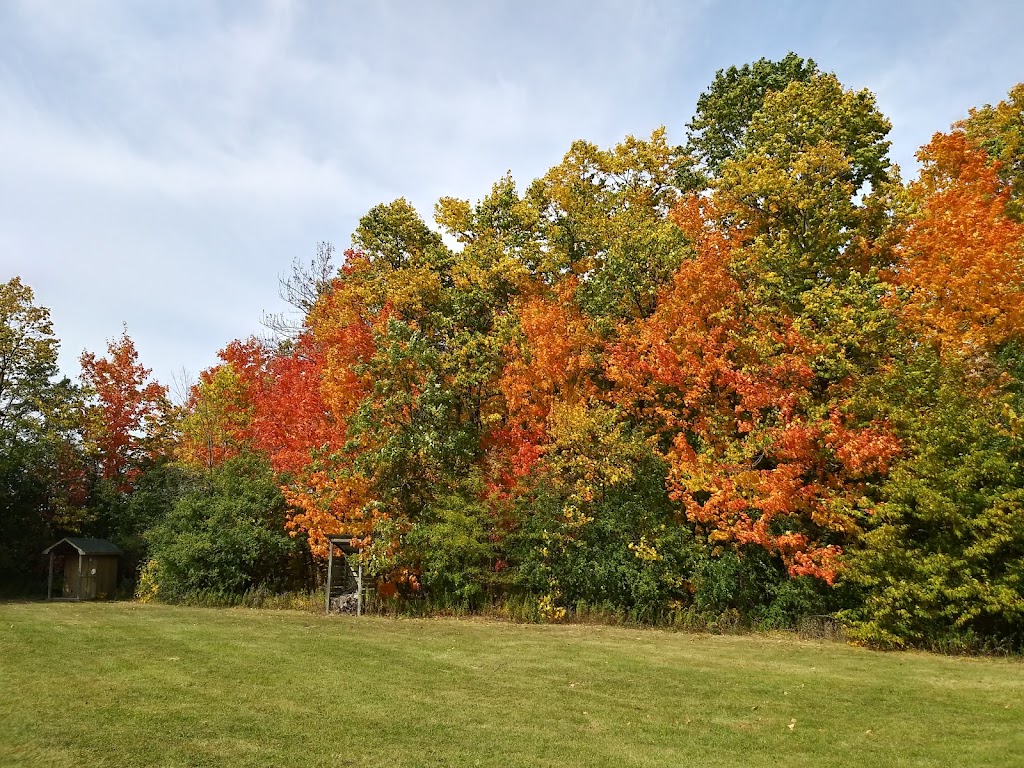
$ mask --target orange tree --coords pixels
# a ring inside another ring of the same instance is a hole
[[[904,336],[913,341],[885,381],[892,394],[891,417],[909,442],[908,458],[893,471],[865,543],[854,559],[849,579],[862,589],[862,605],[848,613],[856,638],[886,646],[923,645],[973,648],[994,644],[1020,648],[1024,642],[1024,512],[1021,413],[1024,409],[1024,231],[1014,205],[1013,175],[1006,176],[1002,150],[993,157],[980,147],[1003,150],[1008,144],[977,144],[971,140],[976,115],[947,134],[937,134],[919,155],[923,163],[920,179],[908,191],[913,208],[891,275]]]

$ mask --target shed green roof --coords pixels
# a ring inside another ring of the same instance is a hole
[[[117,547],[108,541],[103,539],[66,537],[43,551],[43,555],[48,554],[62,545],[66,543],[75,549],[82,555],[106,555],[123,556],[123,552]]]

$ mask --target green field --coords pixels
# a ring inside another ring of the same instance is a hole
[[[887,654],[786,636],[716,636],[594,626],[533,626],[470,620],[395,620],[238,609],[199,609],[133,604],[11,604],[0,604],[0,765],[11,766],[448,766],[1024,766],[1024,665],[1018,660],[949,658],[922,654]]]

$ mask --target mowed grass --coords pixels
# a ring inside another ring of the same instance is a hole
[[[1019,660],[950,658],[921,654],[887,654],[784,636],[713,636],[594,626],[525,626],[474,620],[394,620],[237,609],[201,609],[133,604],[11,604],[0,604],[0,765],[7,766],[416,766],[1024,766],[1024,665]]]

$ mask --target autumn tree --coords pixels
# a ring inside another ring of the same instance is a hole
[[[144,467],[166,453],[171,436],[167,428],[170,409],[166,387],[151,379],[151,370],[140,364],[134,343],[125,331],[119,339],[107,343],[107,356],[101,357],[85,351],[80,358],[82,384],[89,398],[85,413],[84,436],[89,453],[93,457],[98,478],[112,483],[122,492],[129,490]]]
[[[657,429],[671,464],[669,487],[687,516],[714,545],[760,546],[780,557],[792,575],[812,575],[831,583],[837,575],[837,557],[857,528],[857,505],[864,492],[863,483],[885,471],[899,444],[882,425],[854,425],[841,399],[823,399],[814,366],[818,346],[799,332],[795,319],[762,313],[756,302],[728,272],[734,245],[718,231],[707,231],[697,201],[678,217],[697,242],[698,258],[682,267],[655,315],[641,326],[637,338],[625,341],[609,357],[609,375],[621,389],[616,396],[637,419]]]
[[[875,199],[889,195],[887,121],[878,113],[870,93],[844,90],[834,76],[794,70],[777,89],[759,88],[757,109],[723,116],[722,138],[708,145],[711,193],[686,199],[677,208],[673,217],[696,251],[696,258],[681,265],[654,314],[614,350],[607,367],[620,403],[638,419],[656,430],[671,465],[669,487],[688,518],[717,547],[760,547],[780,558],[791,576],[808,575],[833,583],[843,547],[857,539],[867,487],[883,478],[901,445],[882,418],[855,402],[855,383],[873,374],[882,362],[893,320],[881,301],[885,292],[876,270],[890,255],[878,242],[887,227]],[[702,116],[702,131],[711,132],[708,116]]]
[[[576,141],[558,164],[522,190],[506,175],[477,201],[442,197],[430,226],[404,198],[373,207],[362,219],[336,271],[327,246],[285,280],[285,297],[300,314],[277,342],[232,342],[194,388],[182,424],[182,458],[204,469],[207,486],[190,490],[160,546],[185,578],[220,569],[236,590],[262,582],[287,529],[298,549],[322,556],[327,533],[351,533],[382,590],[474,607],[517,591],[534,616],[552,619],[596,606],[653,622],[679,612],[777,625],[843,607],[859,639],[893,645],[987,638],[1017,645],[1020,607],[1019,472],[1022,277],[1019,208],[1019,88],[1003,104],[981,109],[922,149],[922,177],[906,188],[888,158],[890,126],[869,91],[849,89],[809,60],[793,55],[720,71],[699,101],[684,148],[669,145],[664,128],[606,149]],[[238,495],[242,479],[259,488],[270,515],[253,522]]]
[[[240,378],[230,364],[216,366],[201,373],[198,380],[190,388],[179,423],[180,439],[177,449],[177,458],[188,467],[204,469],[208,472],[249,445],[248,428],[251,421],[251,406],[246,399],[248,394]]]
[[[261,373],[247,388],[252,410],[250,428],[255,447],[266,455],[279,476],[285,496],[294,509],[289,525],[297,532],[309,533],[314,551],[323,551],[325,533],[344,532],[364,536],[376,530],[378,544],[385,539],[383,521],[398,521],[400,535],[412,522],[446,478],[459,476],[460,458],[472,441],[451,452],[459,424],[467,425],[468,407],[461,394],[440,385],[453,367],[445,361],[453,330],[442,309],[451,292],[450,252],[405,200],[373,208],[362,220],[353,240],[360,250],[347,251],[341,269],[309,309],[302,334],[292,344],[268,356],[257,368]]]
[[[901,310],[903,317],[916,331],[947,353],[972,355],[987,352],[1024,332],[1024,224],[1014,218],[1009,209],[1011,191],[999,176],[999,163],[992,163],[985,152],[972,146],[966,134],[958,130],[948,134],[937,134],[919,154],[923,166],[920,179],[909,188],[916,211],[898,248],[902,257],[894,272],[894,281],[906,294]]]
[[[1024,82],[1011,88],[1007,98],[994,106],[990,105],[970,111],[969,117],[955,125],[956,131],[962,131],[969,140],[985,152],[998,170],[999,178],[1009,187],[1010,195],[1007,205],[1008,214],[1020,221],[1024,213]]]
[[[710,86],[698,99],[695,115],[688,125],[687,151],[694,170],[687,174],[690,186],[706,187],[709,178],[718,177],[722,163],[734,156],[741,148],[751,119],[762,107],[769,93],[782,91],[792,82],[805,82],[818,73],[816,63],[810,59],[806,60],[791,52],[777,62],[763,58],[751,64],[719,70]]]
[[[573,303],[575,283],[568,280],[555,296],[530,298],[521,304],[516,314],[518,328],[508,345],[505,363],[498,384],[502,398],[501,409],[494,411],[489,439],[495,450],[491,460],[501,473],[498,484],[510,488],[517,480],[532,471],[550,441],[551,420],[555,408],[562,404],[585,406],[596,390],[590,377],[596,370],[599,358],[598,340],[586,317]]]

